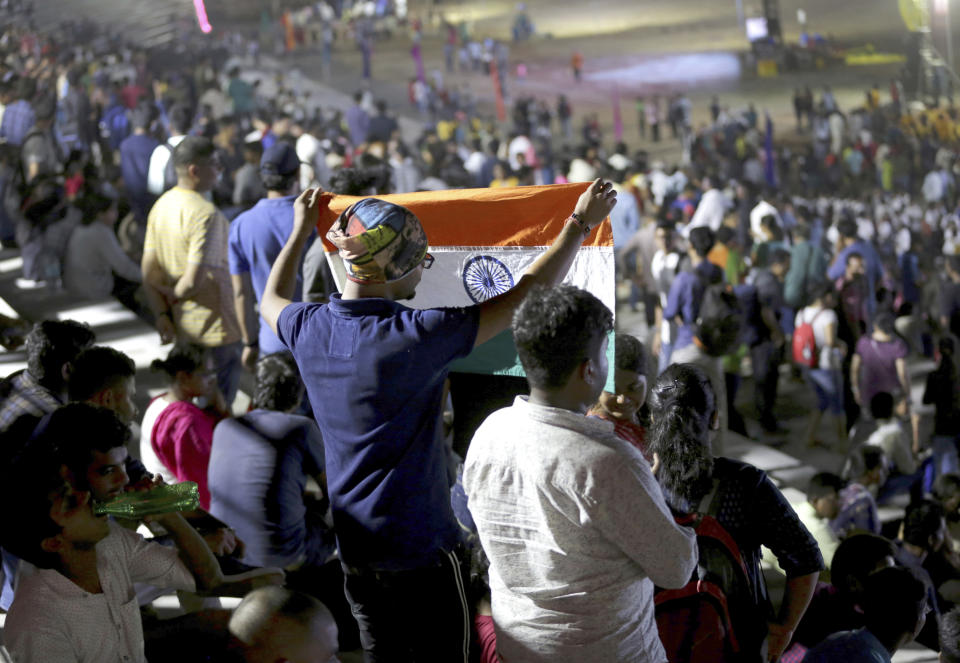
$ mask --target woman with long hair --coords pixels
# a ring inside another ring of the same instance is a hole
[[[746,463],[722,457],[714,457],[711,448],[711,436],[719,427],[719,413],[710,379],[700,368],[691,364],[673,364],[658,377],[651,394],[652,427],[649,438],[650,448],[655,455],[656,476],[668,505],[677,512],[708,511],[733,538],[747,568],[756,609],[753,615],[733,614],[745,661],[777,660],[786,647],[812,596],[823,562],[817,543],[802,524],[790,504],[763,471]],[[780,614],[774,615],[760,568],[761,545],[771,549],[788,577]]]

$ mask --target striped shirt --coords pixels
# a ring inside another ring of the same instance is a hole
[[[149,212],[144,252],[155,251],[160,265],[168,276],[168,284],[172,286],[185,272],[188,264],[202,265],[200,290],[191,298],[179,301],[173,308],[174,322],[179,338],[208,347],[216,347],[240,341],[240,332],[233,305],[233,292],[228,268],[227,251],[229,223],[217,208],[199,193],[177,186],[162,195]]]

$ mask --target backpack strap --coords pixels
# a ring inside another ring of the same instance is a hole
[[[719,479],[713,477],[711,489],[702,499],[696,511],[702,515],[708,515],[715,516],[716,498],[719,487]]]

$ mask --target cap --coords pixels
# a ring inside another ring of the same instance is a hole
[[[260,170],[262,174],[280,175],[282,176],[294,174],[300,166],[300,161],[293,146],[288,143],[281,141],[276,141],[271,147],[264,151],[260,163]]]
[[[327,239],[337,247],[345,265],[347,278],[357,283],[386,283],[398,280],[410,273],[424,260],[428,246],[426,234],[418,218],[406,208],[377,198],[366,198],[352,205],[340,215],[327,234]]]

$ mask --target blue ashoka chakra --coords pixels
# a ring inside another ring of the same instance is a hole
[[[462,276],[464,287],[472,301],[479,304],[500,294],[505,292],[514,286],[514,279],[508,268],[499,260],[491,256],[481,255],[471,258],[465,265]]]

